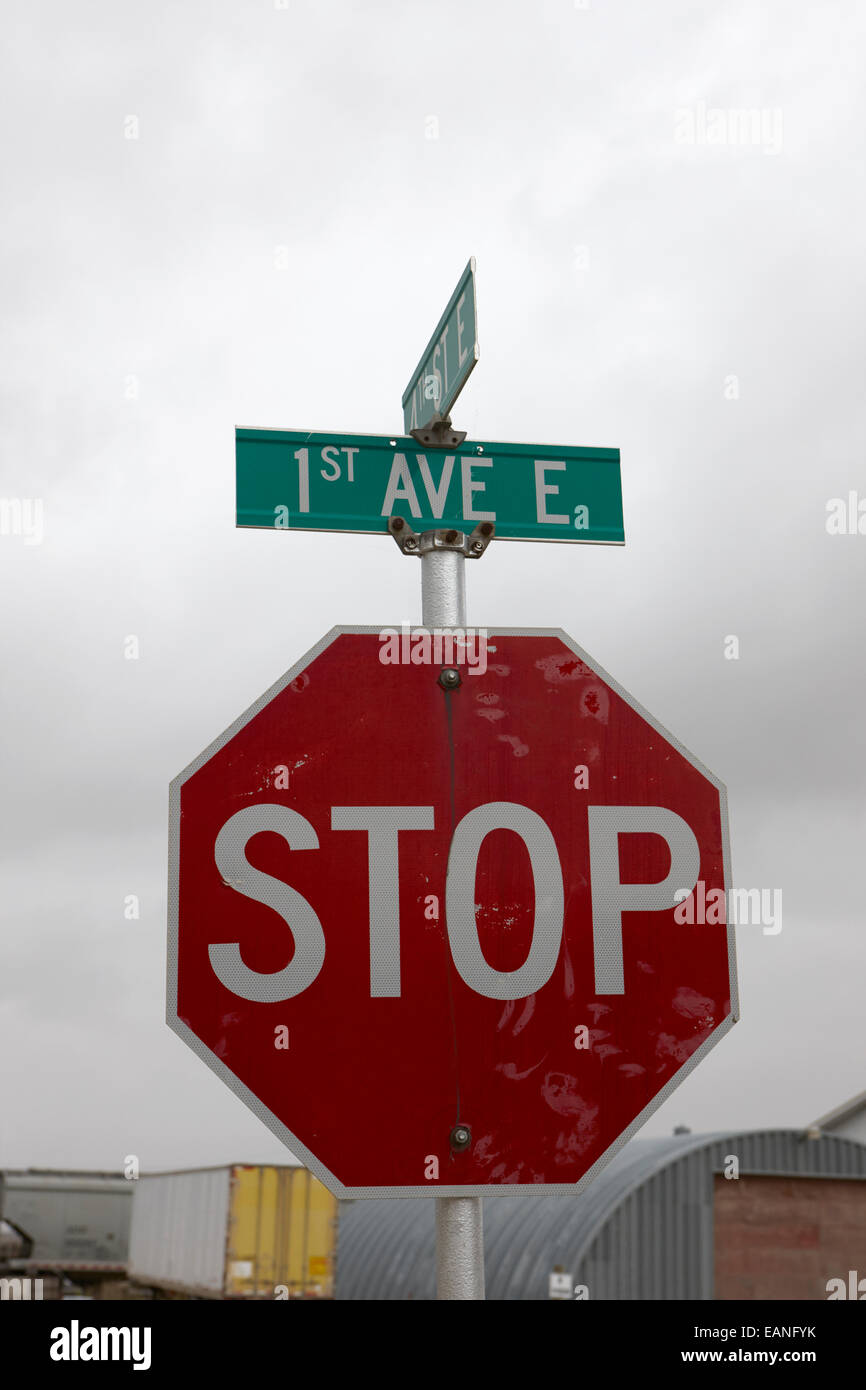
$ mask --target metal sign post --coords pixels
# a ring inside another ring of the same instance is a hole
[[[485,1300],[482,1199],[477,1197],[436,1198],[436,1268],[438,1300]]]
[[[451,430],[450,409],[478,359],[475,296],[475,263],[472,257],[403,396],[404,427],[429,448],[459,447],[465,436]],[[475,559],[481,556],[495,529],[489,521],[482,524],[468,541],[461,531],[428,532],[416,539],[403,517],[391,516],[388,526],[404,553],[419,553],[422,561],[422,623],[429,629],[466,627],[466,609],[464,564],[467,553]],[[484,1300],[483,1199],[476,1197],[436,1198],[436,1250],[437,1296],[439,1300]],[[453,386],[447,379],[447,336],[450,328],[460,347]],[[459,315],[468,296],[471,319],[471,352],[462,345],[463,324]],[[436,359],[441,355],[446,372],[445,382]]]
[[[437,1296],[439,1300],[484,1299],[483,1211],[481,1198],[475,1197],[436,1198],[436,1248]],[[432,547],[422,551],[422,622],[430,629],[466,626],[465,574],[465,557],[454,541],[451,546]]]
[[[450,409],[478,359],[475,296],[475,263],[472,257],[403,396],[404,426],[429,448],[456,448],[466,436],[451,430]],[[468,540],[463,532],[451,529],[414,536],[404,517],[391,516],[388,527],[404,554],[419,553],[422,563],[422,622],[427,629],[466,628],[465,557],[480,558],[495,531],[490,520],[482,523]],[[483,1201],[478,1197],[436,1198],[436,1250],[437,1296],[439,1300],[484,1300]],[[447,337],[455,338],[457,363],[453,383],[448,380]],[[468,298],[470,347],[461,343],[464,327],[460,314]],[[437,362],[441,354],[444,376]]]
[[[401,517],[391,517],[388,526],[404,554],[419,554],[422,564],[422,623],[429,630],[466,629],[465,558],[480,558],[493,536],[494,526],[483,522],[471,536],[455,530],[428,532],[416,537]],[[482,1198],[478,1197],[438,1197],[436,1201],[436,1252],[437,1298],[441,1300],[481,1300],[485,1299]],[[458,1115],[451,1143],[459,1148],[463,1141]]]

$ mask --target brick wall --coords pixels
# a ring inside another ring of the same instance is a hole
[[[715,1238],[714,1266],[716,1299],[827,1299],[826,1281],[837,1276],[848,1282],[848,1270],[858,1270],[860,1278],[866,1277],[866,1181],[835,1179],[743,1176],[728,1180],[718,1174],[714,1180],[714,1216]]]

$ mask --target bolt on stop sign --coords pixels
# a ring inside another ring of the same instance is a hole
[[[726,795],[723,786],[560,630],[496,629],[475,637],[354,627],[334,629],[172,783],[168,1023],[334,1193],[344,1197],[517,1194],[529,1186],[562,1193],[580,1190],[734,1023],[737,1011],[733,931],[724,910],[699,914],[677,909],[688,897],[724,905],[730,887]]]

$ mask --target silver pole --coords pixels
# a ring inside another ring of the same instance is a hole
[[[482,1199],[477,1197],[436,1198],[436,1264],[438,1300],[485,1300],[482,1214]]]
[[[471,1197],[436,1198],[436,1264],[438,1300],[481,1300],[485,1299],[482,1200]],[[455,549],[422,549],[422,623],[428,628],[466,627],[465,555]]]
[[[464,575],[465,557],[458,549],[430,549],[421,553],[422,579],[422,622],[426,628],[466,627],[465,579]]]

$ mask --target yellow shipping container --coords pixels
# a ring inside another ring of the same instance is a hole
[[[225,1296],[231,1298],[333,1298],[338,1205],[331,1193],[305,1168],[236,1165],[231,1168],[227,1241]]]

